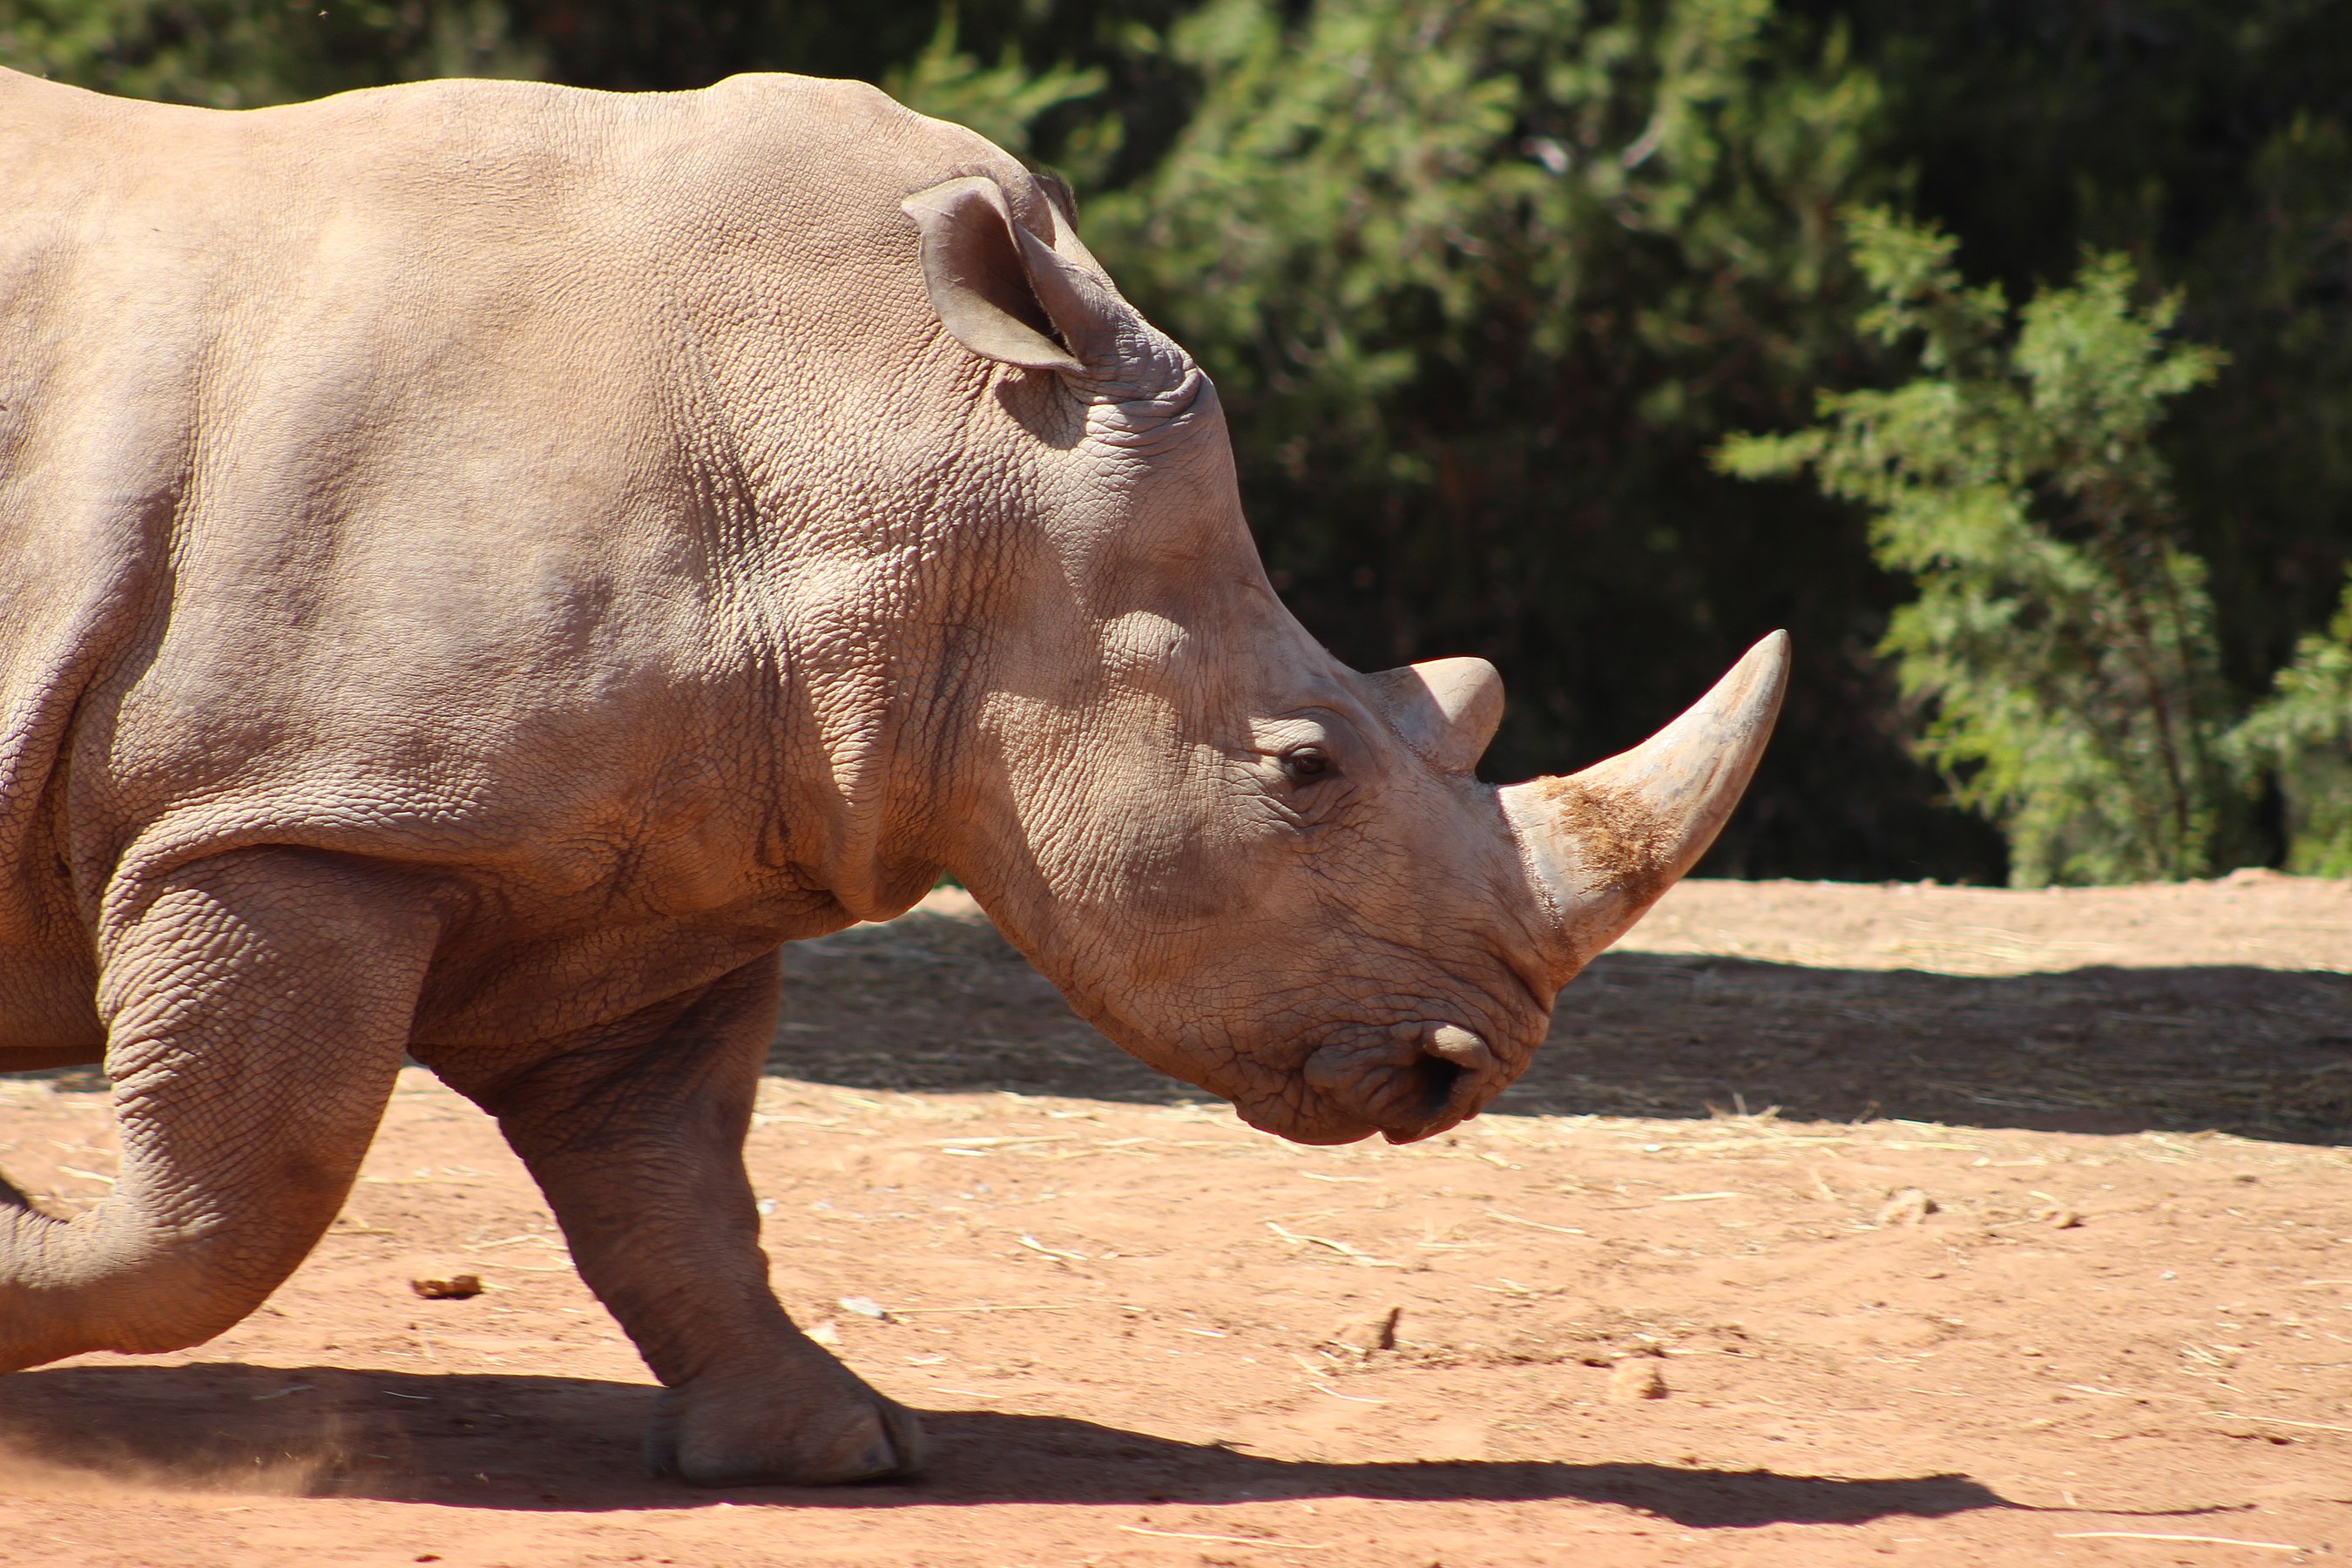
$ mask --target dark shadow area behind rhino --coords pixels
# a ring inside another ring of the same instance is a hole
[[[1997,977],[1811,967],[1735,959],[1619,952],[1603,955],[1561,996],[1551,1037],[1528,1071],[1494,1107],[1506,1112],[1688,1117],[1777,1105],[1791,1120],[1892,1119],[2099,1133],[2216,1129],[2269,1139],[2335,1143],[2352,1137],[2352,976],[2236,966],[2089,969]],[[785,1016],[770,1064],[772,1073],[853,1089],[1019,1092],[1158,1104],[1210,1098],[1134,1062],[1071,1013],[1055,992],[984,921],[920,911],[887,925],[862,927],[787,949]]]
[[[873,1510],[914,1505],[1223,1503],[1339,1497],[1429,1501],[1573,1499],[1636,1508],[1694,1528],[1744,1528],[1776,1523],[1860,1522],[1892,1515],[1931,1517],[2015,1505],[1962,1475],[1840,1479],[1624,1463],[1471,1461],[1348,1464],[1283,1460],[1061,1417],[973,1412],[928,1412],[934,1449],[930,1475],[917,1483],[820,1489],[751,1488],[699,1490],[646,1477],[636,1464],[635,1434],[653,1399],[651,1387],[577,1378],[499,1374],[428,1375],[331,1368],[285,1369],[217,1364],[56,1367],[0,1378],[0,1467],[22,1462],[154,1488],[362,1498],[472,1508],[594,1511],[743,1503]]]
[[[1994,977],[1806,966],[1727,958],[1620,952],[1604,954],[1561,995],[1550,1037],[1528,1072],[1493,1108],[1507,1113],[1690,1117],[1778,1106],[1788,1120],[1908,1119],[1954,1124],[2099,1133],[2217,1131],[2316,1144],[2352,1142],[2352,975],[2234,966],[2096,968]],[[985,921],[920,910],[886,925],[863,926],[785,949],[785,1008],[768,1068],[772,1074],[855,1089],[1050,1095],[1147,1104],[1215,1101],[1131,1059],[1072,1013],[1055,991]],[[12,1075],[101,1088],[92,1068]]]

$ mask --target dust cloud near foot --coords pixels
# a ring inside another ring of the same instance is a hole
[[[1096,1038],[957,896],[788,954],[788,1008],[750,1145],[777,1288],[798,1319],[884,1391],[928,1412],[937,1458],[922,1482],[826,1491],[694,1491],[643,1476],[635,1444],[653,1394],[640,1363],[573,1274],[545,1208],[488,1122],[419,1069],[406,1073],[350,1207],[297,1279],[231,1335],[173,1357],[89,1357],[0,1380],[0,1556],[13,1563],[704,1563],[1501,1564],[2275,1562],[2352,1548],[2352,1162],[2341,1147],[2352,1098],[2352,889],[2259,874],[2191,887],[2028,894],[1941,889],[1686,882],[1567,994],[1545,1056],[1494,1112],[1425,1145],[1300,1149],[1266,1138]],[[95,1202],[116,1169],[111,1121],[93,1078],[0,1079],[0,1168],[55,1213]],[[471,1276],[481,1293],[426,1300],[415,1284]]]

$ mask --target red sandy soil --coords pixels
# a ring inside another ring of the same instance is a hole
[[[750,1150],[779,1292],[865,1376],[929,1415],[936,1459],[922,1482],[843,1489],[698,1491],[643,1477],[635,1448],[651,1391],[643,1366],[572,1274],[543,1204],[488,1121],[417,1069],[404,1075],[363,1178],[336,1229],[261,1314],[194,1352],[151,1358],[92,1356],[0,1380],[0,1561],[11,1564],[1350,1564],[2256,1563],[2352,1552],[2352,887],[2243,873],[2213,885],[2042,894],[1801,884],[1687,883],[1564,996],[1555,1040],[1494,1113],[1423,1146],[1302,1150],[1262,1135],[1093,1037],[958,896],[791,952],[792,997]],[[0,1079],[0,1167],[58,1213],[88,1205],[116,1167],[110,1112],[92,1078]],[[472,1300],[420,1300],[410,1282],[469,1272],[487,1287]]]

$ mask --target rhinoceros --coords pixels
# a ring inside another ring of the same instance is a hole
[[[96,1350],[155,1353],[204,1342],[257,1309],[335,1218],[408,1056],[494,1116],[545,1194],[578,1266],[662,1383],[646,1461],[691,1483],[836,1482],[912,1472],[919,1425],[798,1331],[773,1295],[740,1148],[778,1010],[780,944],[903,912],[948,874],[1111,1040],[1279,1136],[1313,1143],[1423,1138],[1477,1112],[1528,1063],[1558,992],[1707,847],[1756,766],[1786,681],[1780,633],[1649,743],[1579,773],[1495,788],[1474,775],[1504,703],[1496,669],[1466,657],[1362,675],[1341,666],[1285,610],[1253,549],[1216,391],[1195,362],[1128,304],[1078,237],[1067,192],[984,140],[857,84],[762,75],[678,95],[616,96],[531,84],[444,80],[241,113],[132,103],[0,72],[0,1071],[104,1062],[123,1143],[112,1195],[68,1221],[0,1183],[0,1372]]]

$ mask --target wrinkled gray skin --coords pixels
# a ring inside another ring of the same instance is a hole
[[[1696,856],[1743,785],[1780,689],[1777,641],[1653,746],[1581,775],[1495,790],[1470,776],[1502,705],[1494,671],[1472,659],[1362,677],[1333,662],[1276,602],[1245,531],[1215,392],[1181,351],[1131,312],[1075,237],[1066,200],[992,145],[853,85],[769,77],[635,99],[488,81],[425,84],[241,114],[131,104],[0,71],[0,1070],[105,1061],[123,1135],[121,1184],[85,1216],[59,1222],[0,1184],[0,1372],[89,1351],[166,1352],[236,1324],[294,1269],[343,1202],[406,1051],[493,1114],[543,1188],[584,1275],[667,1386],[648,1460],[698,1483],[903,1475],[920,1461],[917,1423],[801,1335],[772,1296],[740,1148],[778,1003],[778,945],[901,911],[949,870],[1087,1016],[1126,1047],[1292,1139],[1417,1138],[1475,1113],[1527,1063],[1558,989]]]

